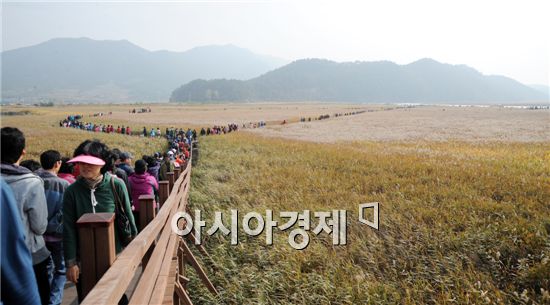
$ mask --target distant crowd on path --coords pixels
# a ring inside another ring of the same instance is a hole
[[[236,124],[229,124],[226,126],[215,126],[212,128],[202,128],[200,132],[201,137],[202,136],[209,135],[224,134],[229,133],[233,131],[237,131],[238,129],[238,125]]]
[[[172,172],[176,167],[185,168],[189,160],[193,133],[175,134],[168,151],[144,156],[132,164],[132,153],[110,148],[98,140],[86,140],[76,147],[71,158],[62,156],[57,150],[47,150],[40,155],[40,161],[24,160],[27,146],[24,134],[18,128],[4,127],[1,131],[1,190],[2,194],[1,233],[1,274],[2,288],[0,304],[61,304],[66,280],[76,283],[79,303],[83,299],[80,281],[79,238],[76,222],[85,213],[115,212],[115,205],[121,206],[128,219],[129,230],[115,229],[116,253],[120,252],[128,240],[138,234],[140,206],[138,197],[142,195],[154,195],[158,203],[159,181],[168,180],[167,173]],[[119,304],[128,303],[124,295]]]
[[[266,126],[266,122],[264,121],[258,121],[260,122],[255,122],[243,123],[242,128],[245,129],[251,129],[264,127]]]
[[[150,107],[146,108],[143,108],[136,110],[136,108],[134,108],[130,110],[129,109],[129,113],[135,114],[136,113],[150,113],[152,112]]]
[[[82,116],[80,115],[69,115],[66,119],[59,121],[59,127],[72,128],[95,132],[114,133],[130,135],[133,134],[129,126],[119,126],[115,129],[113,125],[96,124],[89,122],[81,122]]]
[[[328,114],[324,114],[326,115],[321,115],[317,117],[311,117],[305,118],[307,117],[302,117],[300,118],[300,122],[310,122],[313,120],[322,120],[329,119],[331,116]],[[367,112],[366,110],[362,110],[360,111],[349,112],[343,113],[337,113],[333,114],[333,118],[334,117],[348,116],[355,115]]]
[[[175,139],[179,138],[184,141],[187,137],[191,142],[191,138],[196,140],[197,134],[196,130],[186,129],[181,128],[167,127],[163,133],[159,127],[148,129],[144,126],[141,132],[133,130],[128,126],[122,126],[118,125],[116,128],[110,124],[98,124],[90,122],[82,122],[83,115],[70,115],[64,119],[59,121],[59,127],[74,128],[93,132],[112,133],[138,136],[156,138],[166,137],[171,142]],[[257,122],[242,123],[242,125],[231,123],[227,125],[216,125],[212,127],[201,128],[200,133],[201,136],[217,135],[238,131],[240,126],[242,129],[261,128],[267,125],[265,121],[259,121]],[[328,113],[317,117],[301,117],[299,122],[308,122],[328,119],[331,117]],[[333,117],[347,116],[360,114],[366,112],[365,110],[342,113],[334,113]],[[151,108],[142,108],[137,111],[137,113],[144,112],[151,112]],[[284,120],[280,123],[283,125],[287,124],[287,120]],[[136,113],[135,109],[131,109],[129,113]],[[192,137],[188,134],[192,132]]]
[[[185,140],[185,138],[189,139],[188,145],[192,140],[196,140],[197,136],[197,132],[195,129],[173,128],[175,127],[166,128],[164,133],[164,135],[159,127],[148,129],[144,126],[141,132],[137,132],[131,129],[130,126],[122,126],[118,125],[115,129],[114,125],[106,124],[97,124],[90,122],[81,122],[82,116],[80,115],[70,115],[66,118],[59,121],[59,127],[80,129],[92,132],[113,133],[146,137],[157,138],[165,137],[171,142],[175,139]],[[200,133],[201,136],[217,135],[229,133],[234,131],[238,131],[239,127],[237,124],[231,123],[225,126],[219,125],[214,125],[213,127],[201,128]],[[253,128],[265,126],[265,122],[259,122],[257,123],[250,123],[250,126],[254,126]],[[246,128],[246,124],[243,124],[243,128]]]

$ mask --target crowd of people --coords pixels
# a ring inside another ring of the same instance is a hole
[[[1,225],[1,279],[2,283],[1,304],[61,304],[66,280],[76,283],[79,302],[83,299],[80,282],[79,239],[76,222],[84,213],[114,212],[117,202],[121,204],[129,223],[129,230],[116,229],[115,234],[116,253],[120,252],[127,241],[138,233],[140,208],[139,199],[140,195],[154,195],[158,203],[159,181],[168,180],[167,174],[177,167],[185,168],[190,158],[191,143],[198,139],[196,129],[166,128],[164,135],[158,127],[135,132],[128,126],[119,126],[82,122],[83,115],[70,115],[59,122],[59,127],[74,128],[95,132],[114,133],[147,137],[166,137],[170,148],[165,152],[156,152],[151,155],[145,155],[133,163],[133,154],[115,148],[111,149],[99,140],[86,140],[77,147],[70,158],[54,150],[43,151],[39,160],[23,160],[26,153],[26,141],[23,133],[17,128],[7,127],[1,128],[1,190],[2,202]],[[200,129],[200,136],[225,134],[239,130],[237,123],[224,126],[218,125]],[[259,128],[267,125],[264,121],[242,124],[242,128]],[[365,111],[334,114],[335,117],[359,114]],[[322,115],[312,120],[328,119],[330,115]],[[119,304],[128,303],[124,296]],[[104,116],[102,112],[92,116]],[[151,112],[150,108],[141,110]],[[306,118],[299,120],[305,122]]]
[[[311,117],[305,118],[307,117],[302,117],[300,118],[300,122],[310,122],[312,121],[329,119],[331,117],[329,114],[325,114],[317,117]],[[333,117],[349,116],[354,115],[360,114],[365,112],[367,111],[363,110],[361,111],[357,111],[342,113],[337,113],[333,114]]]
[[[226,125],[228,126],[219,126],[215,125],[214,127],[210,128],[202,128],[200,132],[200,136],[211,135],[224,134],[229,133],[233,131],[237,131],[238,129],[238,125],[233,123],[231,124]],[[243,127],[244,129],[244,124]]]
[[[129,110],[129,113],[135,114],[136,113],[149,113],[151,112],[151,108],[149,107],[145,108],[138,109],[134,108]]]
[[[153,127],[149,129],[144,126],[141,132],[132,130],[129,126],[124,126],[118,125],[116,129],[114,125],[106,124],[98,124],[90,122],[82,122],[83,115],[70,115],[58,122],[60,127],[73,128],[94,132],[112,133],[141,136],[154,138],[157,137],[163,137],[163,133],[159,127],[155,128]],[[264,127],[268,124],[264,121],[244,123],[240,126],[232,122],[226,126],[220,125],[216,125],[212,127],[201,128],[200,133],[201,136],[224,134],[236,131],[240,128],[245,129],[251,129]],[[164,136],[170,140],[174,140],[177,136],[186,135],[191,131],[195,139],[197,135],[196,130],[177,128],[172,127],[165,129]],[[308,122],[328,119],[331,117],[328,113],[317,117],[301,117],[299,122]],[[354,112],[338,113],[333,114],[333,117],[347,116],[360,114],[367,111],[352,111]],[[130,113],[152,112],[150,108],[143,108],[138,110],[134,109],[129,110]],[[281,122],[283,126],[288,123],[286,119]]]
[[[166,137],[171,143],[178,138],[181,140],[185,141],[185,138],[192,140],[197,138],[197,131],[194,129],[190,129],[167,127],[163,134],[159,127],[149,129],[144,126],[141,132],[132,130],[129,126],[122,126],[118,125],[115,129],[114,125],[106,124],[97,124],[90,122],[81,122],[82,115],[70,115],[64,119],[59,121],[59,127],[72,128],[94,132],[113,133],[155,138]],[[223,134],[239,130],[239,125],[231,123],[226,126],[218,125],[214,125],[213,127],[201,128],[200,135],[203,136]],[[265,126],[265,122],[259,122],[257,123],[250,123],[250,126],[254,126],[253,128]],[[247,128],[245,123],[242,128]]]
[[[141,132],[131,130],[130,126],[118,126],[114,129],[114,125],[104,124],[97,124],[89,122],[81,122],[82,116],[78,115],[71,115],[59,122],[59,127],[68,127],[95,132],[113,133],[131,135],[139,135],[145,137],[166,137],[171,141],[180,136],[187,136],[191,132],[195,140],[197,135],[196,130],[177,128],[166,128],[164,134],[159,127],[148,129],[144,126]],[[262,128],[267,125],[265,121],[243,123],[241,127],[237,124],[231,123],[225,126],[221,125],[216,125],[212,127],[201,128],[200,135],[204,136],[224,134],[239,130],[239,128],[246,129]],[[301,117],[299,122],[308,122],[328,119],[331,117],[328,113],[317,117]],[[346,116],[359,114],[366,111],[354,111],[356,112],[338,113],[334,113],[334,117]],[[288,120],[283,120],[281,124],[286,125]],[[135,109],[129,111],[134,114]]]
[[[118,126],[115,130],[114,125],[104,124],[97,124],[89,122],[81,122],[82,115],[70,115],[64,119],[59,121],[59,127],[74,128],[93,132],[114,133],[132,135],[132,129],[128,126]]]
[[[252,129],[264,127],[267,125],[265,121],[257,121],[259,122],[254,122],[244,123],[242,126],[243,129]]]
[[[134,158],[130,152],[112,149],[98,140],[86,140],[76,147],[71,157],[61,155],[58,151],[48,150],[41,153],[39,161],[25,160],[26,144],[24,135],[18,128],[2,127],[1,132],[1,175],[2,209],[1,218],[2,232],[1,265],[2,283],[1,304],[61,304],[66,280],[76,283],[79,302],[83,299],[80,282],[81,275],[80,271],[79,238],[76,222],[85,213],[115,212],[115,205],[119,204],[127,217],[129,230],[115,229],[116,253],[120,252],[127,241],[138,233],[140,207],[138,198],[142,195],[154,195],[158,201],[158,181],[167,180],[167,173],[172,172],[175,167],[185,167],[189,159],[193,132],[182,134],[172,133],[171,148],[163,153],[157,152],[132,162]],[[119,304],[128,303],[125,295]]]

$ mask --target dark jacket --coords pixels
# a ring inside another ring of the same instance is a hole
[[[158,181],[159,181],[159,177],[160,163],[158,162],[156,162],[154,166],[148,167],[147,172],[151,175]]]
[[[134,169],[129,165],[125,163],[122,163],[117,166],[117,167],[125,171],[125,172],[128,177],[132,174],[134,173]]]
[[[63,214],[63,195],[69,184],[66,180],[60,178],[52,173],[42,169],[35,172],[44,182],[44,187],[48,208],[48,225],[44,237],[48,241],[60,241],[63,236],[62,224]]]
[[[167,173],[172,171],[172,168],[171,161],[167,161],[163,160],[160,166],[159,173],[159,181],[166,181],[168,180]]]
[[[116,176],[122,180],[123,180],[124,184],[126,185],[127,191],[130,195],[131,191],[131,187],[128,180],[128,176],[124,170],[120,168],[116,167],[116,171],[114,173]]]

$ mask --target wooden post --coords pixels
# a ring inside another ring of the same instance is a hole
[[[174,182],[175,180],[176,182],[179,177],[181,170],[182,172],[181,167],[175,167],[174,170]]]
[[[181,239],[180,238],[177,250],[178,266],[178,275],[183,276],[185,276],[186,272],[186,263],[187,261],[185,257],[185,253],[181,244],[185,240]],[[182,282],[184,283],[181,283],[184,288],[187,289],[187,282]]]
[[[154,208],[155,200],[154,195],[140,195],[139,198],[140,232],[153,220],[156,215],[156,209]],[[154,242],[142,259],[142,268],[144,271],[153,251],[155,246]]]
[[[154,206],[155,204],[155,199],[154,195],[140,195],[139,198],[139,204],[140,226],[140,231],[142,231],[146,226],[146,225],[150,223],[156,215]]]
[[[164,204],[168,197],[169,197],[170,191],[169,181],[159,181],[159,204],[161,208],[163,204]]]
[[[81,269],[80,282],[81,280],[83,299],[88,294],[114,261],[116,256],[115,246],[114,225],[115,213],[88,213],[83,215],[78,219],[77,224],[79,237]]]
[[[173,190],[174,182],[175,182],[174,177],[174,172],[167,172],[166,174],[169,182],[169,186],[170,192]]]

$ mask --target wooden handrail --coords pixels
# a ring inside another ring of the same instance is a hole
[[[158,239],[157,244],[141,278],[135,293],[131,300],[132,304],[148,304],[152,297],[151,293],[143,294],[141,290],[149,290],[160,288],[157,284],[161,284],[157,278],[166,274],[164,261],[167,256],[171,259],[174,254],[174,246],[170,247],[171,244],[178,244],[171,241],[178,237],[171,231],[171,218],[178,211],[184,211],[189,190],[192,164],[188,163],[185,169],[180,174],[166,201],[162,206],[158,214],[143,230],[120,254],[111,266],[82,302],[83,305],[108,304],[117,304],[120,299],[127,289],[142,260],[153,244]],[[145,286],[149,279],[155,279],[154,285]],[[159,295],[155,294],[155,301]],[[142,302],[138,300],[147,300]]]
[[[174,174],[174,178],[176,181],[179,177],[181,170],[181,168],[180,167],[175,167],[173,170]]]
[[[142,275],[143,281],[140,281],[131,300],[130,304],[148,304],[151,296],[156,290],[155,288],[157,283],[159,274],[163,268],[160,266],[164,266],[166,260],[170,265],[174,251],[174,246],[170,245],[177,235],[172,234],[172,230],[170,225],[164,227],[159,240],[151,257],[152,257]],[[180,192],[184,195],[175,200],[179,201],[172,208],[171,215],[175,214],[176,211],[180,210],[180,207],[186,203],[186,195],[189,188],[190,175],[187,176],[181,185],[185,185],[184,191]],[[164,296],[164,290],[162,294]]]

